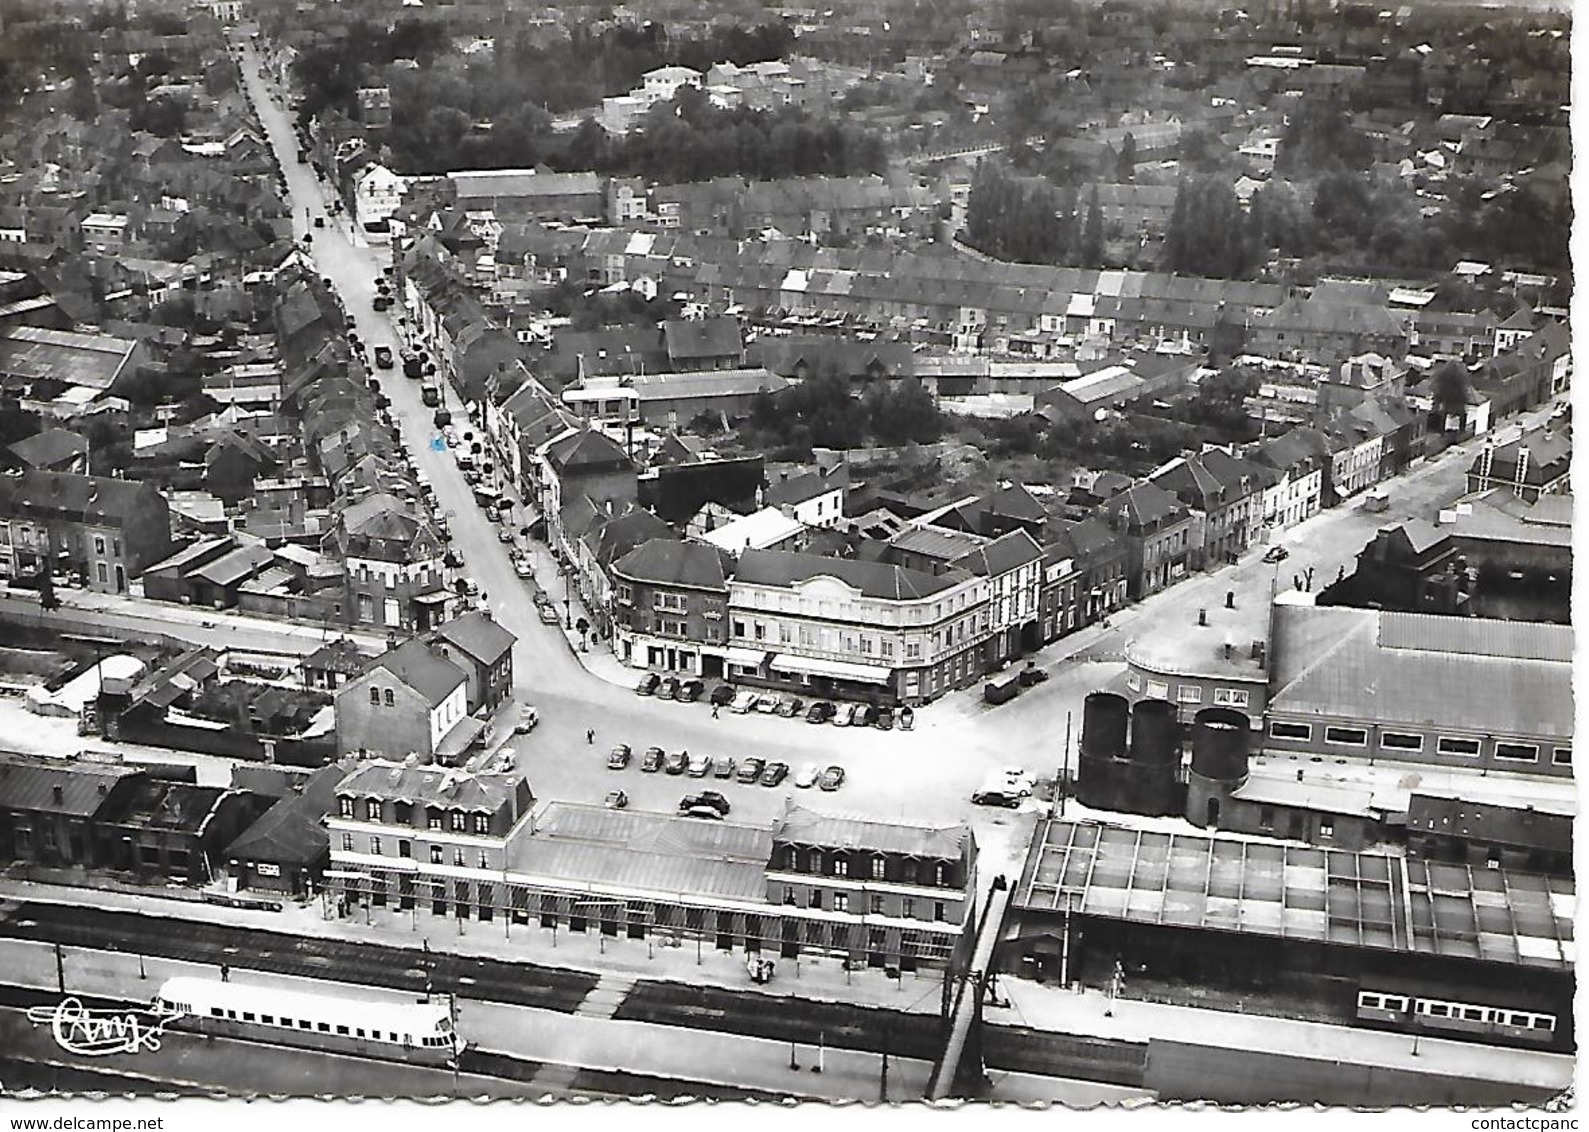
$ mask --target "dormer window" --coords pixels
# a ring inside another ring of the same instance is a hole
[[[339,813],[341,817],[351,819],[354,817],[355,808],[353,799],[349,797],[344,797],[340,799]]]
[[[366,801],[366,819],[370,821],[379,821],[381,817],[381,805],[379,800],[371,799]]]

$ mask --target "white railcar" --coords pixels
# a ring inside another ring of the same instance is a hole
[[[313,993],[185,976],[166,980],[155,1000],[156,1008],[183,1016],[171,1024],[178,1029],[191,1029],[205,1034],[326,1050],[373,1058],[446,1066],[454,1061],[466,1045],[455,1032],[450,1008],[446,1001],[405,1001],[373,1002],[341,997],[331,992]]]

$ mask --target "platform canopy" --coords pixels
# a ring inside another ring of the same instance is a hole
[[[1419,952],[1523,966],[1570,969],[1574,961],[1575,888],[1572,879],[1350,851],[1273,844],[1227,837],[1190,836],[1094,823],[1051,820],[1039,824],[1012,905],[1027,912],[1064,912],[1190,929],[1231,931],[1407,952]]]

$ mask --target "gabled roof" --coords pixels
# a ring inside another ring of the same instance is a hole
[[[433,651],[429,646],[418,640],[411,640],[380,656],[371,664],[370,672],[377,668],[384,669],[420,695],[432,709],[442,703],[452,692],[466,681],[465,673],[457,664]]]
[[[687,362],[704,358],[727,357],[740,358],[744,350],[739,322],[730,316],[695,320],[667,320],[662,323],[663,340],[670,360]]]
[[[1150,481],[1137,481],[1109,502],[1110,511],[1123,517],[1130,528],[1149,530],[1166,521],[1175,521],[1185,517],[1184,507],[1175,496]]]
[[[890,564],[831,558],[797,552],[748,550],[741,557],[734,575],[734,582],[787,588],[820,577],[834,578],[856,589],[864,596],[897,601],[923,600],[959,585],[972,576],[953,567],[936,576]]]
[[[733,559],[728,553],[714,546],[697,542],[686,542],[665,538],[653,538],[626,554],[613,565],[614,576],[656,585],[674,585],[726,593],[727,580],[733,569]]]
[[[304,782],[302,790],[283,796],[226,848],[224,856],[234,859],[260,860],[298,867],[313,865],[329,852],[329,837],[322,820],[334,807],[337,786],[357,764],[356,760],[348,759],[321,767]]]
[[[439,626],[432,634],[432,638],[444,640],[455,646],[477,662],[489,666],[494,665],[510,652],[517,639],[515,635],[482,611],[476,610],[464,614]]]
[[[69,473],[29,470],[18,476],[0,476],[0,514],[41,516],[58,515],[89,523],[125,523],[145,498],[159,499],[159,493],[151,483]]]
[[[125,372],[138,343],[133,340],[29,326],[12,326],[0,330],[0,374],[32,379],[51,379],[70,385],[109,391]]]
[[[971,829],[965,824],[939,827],[899,824],[823,815],[788,801],[782,814],[773,827],[772,837],[775,844],[865,850],[947,860],[957,859],[973,840]]]
[[[632,467],[632,462],[621,445],[604,434],[591,429],[584,429],[569,436],[553,441],[547,449],[546,458],[555,468],[564,473],[607,467]]]
[[[794,506],[842,488],[840,482],[831,482],[818,471],[812,471],[793,476],[771,485],[767,490],[764,497],[767,504],[775,506]]]
[[[34,468],[45,468],[87,454],[89,447],[87,439],[77,433],[61,428],[48,428],[41,432],[12,444],[9,449],[18,459]]]
[[[0,791],[9,810],[43,812],[83,817],[93,816],[104,807],[110,794],[122,779],[143,775],[140,769],[123,765],[74,760],[47,759],[18,754],[6,754],[0,761]],[[61,793],[60,800],[56,800],[54,792],[58,787]]]
[[[1043,555],[1042,549],[1025,529],[1016,529],[956,558],[952,564],[978,576],[997,577],[1024,566],[1041,561]]]

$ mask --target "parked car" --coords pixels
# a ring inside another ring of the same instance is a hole
[[[1025,667],[1020,671],[1018,679],[1021,686],[1026,687],[1047,681],[1050,674],[1045,670],[1037,667],[1034,661],[1028,661]]]
[[[537,615],[542,624],[559,625],[560,619],[554,605],[537,605]],[[642,696],[649,693],[641,691]]]
[[[703,695],[705,688],[704,683],[696,678],[682,682],[674,698],[682,702],[695,702]]]
[[[807,713],[806,718],[808,723],[824,723],[833,718],[837,707],[830,701],[817,701],[811,705]]]
[[[388,310],[393,304],[393,301],[389,295],[382,293],[376,295],[372,301],[372,306],[375,311],[380,312]]]
[[[731,711],[741,714],[748,713],[756,708],[760,700],[760,694],[744,688],[736,694],[729,706]]]
[[[830,792],[838,789],[844,781],[845,771],[840,765],[830,765],[822,773],[819,779],[819,786],[821,790]]]
[[[527,558],[521,558],[515,565],[515,572],[517,576],[522,579],[531,579],[534,575],[533,566]]]
[[[832,706],[834,710],[830,718],[833,725],[840,727],[846,727],[850,726],[854,704],[837,704]]]
[[[1021,801],[1020,794],[997,787],[980,789],[971,796],[972,803],[978,805],[996,806],[1014,809],[1019,808]]]
[[[1035,791],[1035,779],[1025,768],[1011,766],[1002,769],[1004,784],[1015,792],[1022,796],[1029,796]]]
[[[515,734],[525,734],[532,730],[538,723],[538,710],[533,706],[526,705],[521,710],[515,729]]]
[[[734,778],[736,770],[735,760],[726,756],[719,756],[713,760],[713,775],[720,779],[730,779]]]
[[[511,544],[514,540],[514,535],[511,529],[507,527],[502,527],[498,532],[498,541],[504,544]]]
[[[631,760],[631,748],[625,744],[618,744],[613,747],[607,759],[607,769],[622,770],[626,768]]]
[[[640,768],[641,772],[650,773],[659,771],[664,766],[665,754],[661,747],[652,746],[647,748],[642,757]]]
[[[792,718],[801,713],[804,707],[804,701],[798,697],[792,696],[779,697],[775,707],[776,714],[786,718]]]
[[[702,805],[694,805],[687,807],[681,806],[680,811],[681,816],[710,820],[722,820],[723,815],[713,807]]]
[[[604,801],[605,808],[616,809],[622,809],[627,807],[628,803],[628,799],[626,794],[622,789],[609,791],[606,795]]]
[[[765,761],[759,757],[753,756],[747,756],[740,760],[736,775],[737,782],[748,784],[753,784],[759,781],[765,767]]]
[[[761,775],[760,782],[762,786],[777,787],[789,774],[789,767],[785,762],[775,761],[767,764]]]
[[[877,709],[877,716],[874,725],[879,729],[885,731],[892,731],[895,722],[894,713],[890,707],[882,706]]]
[[[778,707],[779,699],[776,695],[766,693],[762,693],[757,700],[755,706],[755,710],[762,713],[774,713]]]
[[[1002,683],[990,682],[984,685],[983,700],[990,705],[1000,705],[1014,699],[1019,693],[1022,686],[1018,676],[1008,679]]]
[[[712,705],[721,707],[730,705],[736,696],[736,690],[733,685],[725,683],[715,686],[709,696],[709,701]]]
[[[709,755],[699,755],[689,756],[687,770],[689,776],[695,778],[706,777],[711,770],[712,760]]]
[[[855,704],[850,706],[850,726],[871,726],[877,718],[877,708],[867,704]]]
[[[635,691],[638,695],[645,696],[653,695],[662,679],[655,673],[648,673],[637,683]],[[553,611],[555,617],[555,607]]]
[[[663,762],[663,771],[669,775],[680,775],[687,771],[689,764],[689,757],[686,751],[675,751],[666,753]]]
[[[663,679],[656,692],[657,699],[675,699],[681,683],[676,677],[670,676]]]
[[[815,764],[807,763],[794,776],[793,783],[797,788],[806,789],[816,785],[821,773],[820,768]]]
[[[1266,563],[1278,563],[1289,557],[1289,551],[1285,546],[1277,545],[1270,548],[1262,557],[1262,561]]]
[[[686,810],[696,807],[704,807],[712,809],[720,816],[725,816],[730,812],[731,806],[729,802],[722,794],[715,791],[707,790],[697,794],[687,795],[680,801],[679,810]]]
[[[374,359],[377,367],[383,369],[390,369],[394,367],[394,355],[390,346],[380,345],[374,349]]]

